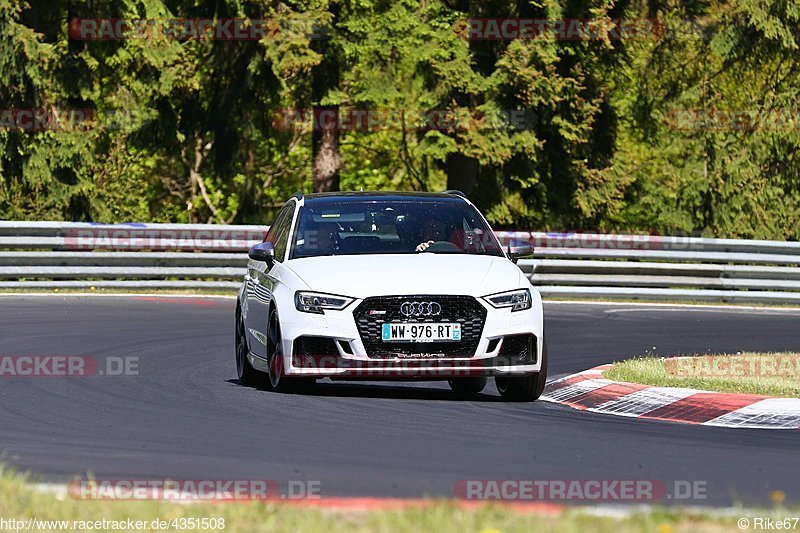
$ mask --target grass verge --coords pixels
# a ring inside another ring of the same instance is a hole
[[[540,514],[515,511],[507,506],[492,504],[464,507],[453,501],[432,501],[428,506],[393,510],[342,511],[275,503],[258,502],[205,504],[184,504],[150,501],[109,501],[81,500],[36,489],[30,483],[31,479],[0,466],[0,516],[5,521],[4,530],[27,530],[28,519],[35,519],[33,530],[97,530],[151,531],[159,529],[153,526],[153,520],[214,519],[218,527],[224,519],[224,528],[188,528],[197,531],[223,531],[227,533],[264,531],[311,532],[402,532],[409,531],[505,533],[518,531],[611,532],[657,531],[666,533],[677,532],[719,532],[735,530],[738,518],[742,516],[773,516],[776,520],[794,514],[779,506],[769,511],[736,511],[724,514],[676,508],[640,508],[613,516],[603,516],[578,507],[555,513]],[[129,520],[146,522],[146,528],[129,530],[123,523]],[[23,521],[22,529],[9,526],[9,519]],[[62,526],[42,521],[61,521]]]
[[[675,358],[641,357],[616,363],[602,375],[608,379],[655,386],[691,388],[712,391],[785,397],[800,398],[800,353],[739,353],[734,355],[710,355]]]

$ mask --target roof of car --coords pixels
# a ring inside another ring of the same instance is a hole
[[[394,191],[340,191],[336,192],[313,193],[302,196],[306,202],[320,203],[353,200],[363,200],[361,201],[380,200],[398,201],[407,200],[423,201],[446,200],[458,200],[465,201],[464,197],[456,193],[446,192],[416,192]]]

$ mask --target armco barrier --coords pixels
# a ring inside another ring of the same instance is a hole
[[[752,303],[761,302],[800,304],[800,242],[717,239],[643,235],[621,235],[584,233],[502,232],[496,234],[504,244],[530,242],[536,249],[533,259],[520,260],[518,264],[545,297],[715,301]],[[262,240],[267,228],[263,226],[236,226],[192,224],[129,224],[107,225],[85,223],[0,221],[0,289],[97,288],[132,289],[233,289],[240,283],[247,259],[246,252],[251,245]]]

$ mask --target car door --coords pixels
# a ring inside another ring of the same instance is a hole
[[[270,271],[279,267],[284,258],[287,246],[287,241],[293,218],[295,203],[291,202],[282,208],[277,215],[264,240],[273,244],[275,251],[275,262],[270,270],[266,262],[249,259],[246,279],[247,305],[248,310],[245,320],[250,350],[256,356],[266,359],[266,340],[269,304],[271,300],[274,286],[274,278],[269,275]]]

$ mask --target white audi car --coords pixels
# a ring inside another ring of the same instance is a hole
[[[454,391],[463,396],[476,395],[492,376],[503,399],[530,402],[542,394],[548,370],[541,297],[515,263],[517,258],[533,251],[525,247],[504,251],[482,214],[457,190],[442,193],[409,193],[381,192],[297,194],[281,208],[264,241],[250,249],[247,274],[238,295],[236,311],[236,365],[240,382],[287,391],[322,378],[354,380],[447,380]]]

